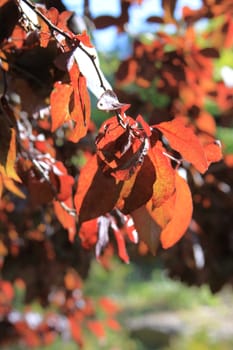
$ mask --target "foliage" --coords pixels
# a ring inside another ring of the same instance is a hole
[[[216,3],[203,1],[202,8],[194,11],[187,7],[183,9],[182,21],[178,22],[174,17],[176,1],[163,2],[164,18],[152,16],[146,20],[151,23],[173,24],[177,30],[174,36],[158,30],[151,41],[135,39],[131,56],[121,62],[115,73],[115,92],[101,69],[97,53],[86,31],[79,32],[71,13],[58,1],[55,9],[48,0],[41,4],[32,3],[28,0],[0,0],[0,32],[1,104],[0,155],[0,252],[2,277],[0,296],[2,325],[10,332],[1,339],[2,343],[18,338],[29,347],[50,344],[63,331],[61,323],[66,322],[65,331],[82,347],[86,328],[100,339],[105,338],[105,327],[118,331],[118,324],[114,319],[116,309],[109,303],[101,303],[107,319],[100,320],[91,299],[82,294],[83,279],[87,276],[93,251],[104,267],[108,268],[115,249],[123,262],[130,262],[126,247],[130,242],[139,243],[133,254],[160,253],[171,272],[192,283],[208,282],[213,290],[220,288],[229,278],[231,265],[220,280],[213,283],[214,261],[223,255],[227,264],[230,253],[229,240],[231,222],[229,227],[219,220],[213,224],[215,228],[209,237],[209,216],[232,208],[229,185],[232,181],[232,158],[230,154],[208,171],[210,165],[222,159],[221,146],[216,140],[216,121],[219,131],[232,126],[232,87],[221,80],[214,81],[215,70],[214,61],[219,57],[222,46],[228,51],[232,46],[232,5],[230,1]],[[34,327],[27,317],[27,308],[16,314],[12,303],[19,288],[25,288],[25,304],[37,298],[44,305],[53,308]],[[103,16],[92,19],[98,29],[114,24],[122,32],[127,28],[130,6],[143,1],[122,1],[120,17]],[[202,40],[198,40],[193,24],[202,17],[214,18],[221,17],[214,30],[202,34]],[[88,90],[94,95],[98,109],[105,112],[106,119],[97,131]],[[214,101],[218,108],[217,120],[205,107],[208,100]],[[183,258],[182,265],[173,262],[181,249]],[[226,239],[221,249],[218,244],[223,229]],[[205,258],[209,269],[204,269],[203,246],[208,254]],[[227,152],[231,152],[226,132],[222,133],[227,145]],[[169,251],[163,250],[172,247],[187,232],[184,238]],[[87,0],[85,10],[90,17]]]

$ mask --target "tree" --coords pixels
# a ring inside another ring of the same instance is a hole
[[[220,52],[216,38],[227,48],[232,46],[232,21],[230,16],[223,16],[215,32],[207,32],[201,44],[192,23],[203,17],[216,17],[233,10],[231,3],[226,1],[219,4],[204,2],[200,10],[183,9],[182,24],[173,17],[176,1],[163,2],[164,18],[150,17],[148,22],[173,23],[177,29],[176,36],[159,31],[150,42],[135,40],[131,57],[121,62],[116,72],[116,85],[114,90],[101,70],[97,53],[86,31],[77,34],[72,15],[59,1],[55,7],[36,4],[26,0],[15,1],[1,0],[0,7],[0,40],[1,88],[0,171],[1,213],[0,251],[2,258],[1,302],[4,324],[9,327],[30,346],[52,342],[59,329],[59,322],[51,324],[49,316],[33,331],[25,320],[10,321],[9,314],[14,293],[12,285],[16,288],[26,285],[26,303],[38,296],[44,306],[52,302],[62,314],[66,315],[73,338],[81,345],[83,341],[81,329],[84,323],[98,336],[103,336],[105,325],[95,320],[95,311],[89,301],[74,291],[81,290],[82,278],[86,278],[93,249],[97,258],[106,266],[116,244],[119,257],[125,262],[129,261],[126,245],[140,241],[139,250],[160,253],[172,272],[185,279],[187,268],[169,264],[177,254],[175,250],[160,251],[172,247],[189,230],[183,241],[190,249],[197,248],[202,227],[201,209],[215,209],[212,195],[228,197],[228,192],[220,189],[226,173],[230,175],[230,156],[206,173],[211,163],[220,161],[222,157],[220,144],[216,140],[216,126],[214,117],[205,109],[206,98],[215,100],[220,110],[220,126],[226,120],[221,116],[232,108],[231,89],[220,81],[213,81],[213,62]],[[106,16],[92,19],[97,27],[106,27],[113,23],[122,31],[128,20],[128,11],[133,2],[122,1],[122,14],[116,19]],[[94,123],[88,89],[95,96],[97,108],[106,112],[106,119],[98,130]],[[110,301],[101,301],[110,316],[116,311]],[[194,195],[194,218],[191,222],[193,207],[190,187]],[[198,282],[194,274],[188,282]],[[219,189],[217,193],[210,192],[210,187]],[[181,175],[182,170],[187,175],[185,180]],[[227,282],[227,275],[220,284]],[[109,322],[113,328],[119,326]],[[131,85],[135,91],[127,89]]]

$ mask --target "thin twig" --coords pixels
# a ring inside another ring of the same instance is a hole
[[[104,85],[101,75],[95,61],[96,57],[89,53],[82,45],[80,41],[76,36],[74,37],[61,29],[55,25],[42,13],[40,11],[36,6],[36,5],[32,3],[28,0],[21,0],[25,3],[45,22],[48,26],[51,32],[51,33],[56,32],[60,34],[69,42],[71,42],[71,46],[75,44],[75,47],[79,47],[87,56],[92,62],[93,65],[96,71],[98,78],[100,82],[100,87],[104,89],[106,92],[107,88]]]

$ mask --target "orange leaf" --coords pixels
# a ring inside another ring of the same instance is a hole
[[[71,111],[71,119],[75,122],[75,126],[73,130],[69,136],[69,140],[73,142],[77,142],[86,135],[87,131],[90,121],[90,100],[86,85],[86,80],[84,76],[80,72],[77,64],[73,63],[73,64],[69,70],[70,77],[72,86],[74,91],[74,105]]]
[[[108,315],[113,315],[119,311],[119,306],[113,301],[107,297],[102,297],[99,301],[100,306],[101,306]]]
[[[222,158],[222,151],[221,146],[217,143],[210,143],[206,145],[205,144],[204,148],[206,156],[208,163],[209,164],[220,161]]]
[[[124,120],[126,126],[124,129],[119,123],[118,118],[115,116],[106,121],[100,128],[96,141],[98,155],[106,165],[104,169],[105,172],[110,174],[120,180],[128,180],[141,165],[144,157],[147,152],[149,145],[148,139],[145,137],[145,133],[137,128],[137,124],[132,118],[128,117]]]
[[[160,237],[163,248],[168,248],[175,244],[185,233],[191,221],[193,208],[192,199],[189,187],[187,183],[183,178],[176,174],[176,191],[174,195],[169,199],[168,198],[168,203],[164,205],[164,210],[166,210],[167,205],[174,205],[173,212],[171,219],[162,231]],[[156,208],[152,215],[156,219]]]
[[[61,84],[60,82],[56,82],[54,86],[54,89],[51,94],[50,98],[51,108],[51,112],[52,126],[51,128],[52,132],[56,130],[59,127],[65,122],[67,121],[71,118],[70,113],[69,107],[72,91],[73,93],[73,87],[68,84]]]
[[[25,198],[25,194],[16,186],[13,180],[6,176],[3,176],[3,183],[6,189],[13,193],[19,197],[24,199]],[[0,171],[2,174],[3,175],[2,169],[0,169]]]
[[[84,31],[80,34],[76,35],[76,37],[80,42],[81,40],[81,43],[88,47],[92,48],[93,46],[90,40],[90,38],[87,33],[88,32]]]
[[[95,155],[91,158],[90,158],[86,164],[81,170],[78,182],[77,190],[74,199],[75,206],[81,223],[88,220],[95,218],[112,210],[116,203],[123,184],[122,182],[117,183],[115,179],[112,176],[104,175],[98,163],[96,155]]]
[[[206,132],[211,135],[215,135],[216,131],[216,123],[212,115],[205,111],[201,111],[201,112],[195,122],[198,128],[202,131]]]
[[[71,333],[72,337],[76,343],[82,346],[83,342],[82,332],[81,331],[81,327],[78,321],[76,320],[75,315],[73,316],[70,315],[69,317],[69,321]]]
[[[117,320],[110,318],[109,317],[106,321],[107,327],[108,327],[113,330],[115,331],[119,331],[121,330],[121,326]]]
[[[8,71],[9,69],[9,65],[6,57],[3,51],[1,49],[0,52],[0,66],[3,70]]]
[[[13,111],[9,105],[7,99],[3,95],[0,100],[2,110],[7,117],[8,118],[2,118],[1,122],[0,135],[0,165],[4,166],[5,171],[5,175],[21,183],[21,180],[17,174],[15,170],[16,152],[17,152],[16,143],[16,118]]]
[[[76,222],[75,217],[70,215],[61,205],[60,202],[56,201],[53,201],[54,209],[55,214],[62,225],[68,232],[69,241],[72,242],[74,241],[74,238],[76,234]],[[71,197],[64,202],[67,207],[70,208],[73,206]]]
[[[17,174],[15,170],[16,151],[16,133],[14,129],[12,127],[11,130],[11,138],[8,152],[7,157],[6,166],[5,164],[6,175],[16,181],[21,182],[21,180]]]
[[[155,182],[153,186],[153,190],[152,203],[154,207],[158,207],[172,195],[175,189],[175,173],[173,169],[167,156],[163,155],[164,148],[163,150],[162,144],[158,141],[153,148],[148,154],[155,168],[156,178]]]
[[[91,220],[83,222],[79,230],[79,236],[81,240],[83,248],[90,249],[96,244],[98,237],[98,218],[97,220],[96,218]]]
[[[163,135],[167,138],[172,148],[180,153],[185,160],[191,163],[195,166],[197,170],[203,173],[208,169],[208,163],[205,154],[204,149],[200,143],[198,137],[194,133],[191,128],[185,126],[181,118],[177,118],[173,120],[168,122],[163,122],[153,126],[161,131]]]
[[[103,324],[99,321],[94,320],[90,320],[87,322],[87,326],[94,335],[96,335],[96,337],[100,338],[104,338],[105,336],[105,329]]]
[[[119,257],[126,263],[129,263],[129,256],[128,256],[126,248],[125,243],[124,237],[120,230],[114,226],[112,226],[114,235],[115,235],[116,243],[117,241],[118,253]]]
[[[47,47],[50,40],[52,36],[50,29],[43,19],[41,19],[38,15],[38,19],[40,24],[40,29],[39,33],[40,39],[40,45],[45,48]],[[59,13],[57,9],[53,7],[52,7],[48,10],[42,7],[40,7],[40,12],[50,21],[55,25],[57,25],[58,21]]]
[[[0,291],[4,294],[5,298],[5,301],[8,302],[12,301],[12,300],[14,296],[14,290],[12,284],[9,282],[4,280],[0,280]]]

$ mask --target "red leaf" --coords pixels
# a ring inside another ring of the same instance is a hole
[[[101,306],[108,315],[113,315],[119,311],[119,306],[114,302],[110,299],[106,297],[102,297],[99,301],[100,306]]]
[[[153,190],[152,203],[154,207],[159,207],[165,201],[174,193],[175,189],[175,173],[167,156],[163,155],[164,149],[162,144],[158,141],[153,148],[148,154],[155,168],[156,178],[155,182],[153,186]]]
[[[76,63],[73,63],[69,71],[72,87],[73,87],[74,99],[73,103],[74,103],[73,109],[71,111],[71,117],[75,124],[73,130],[69,136],[69,140],[73,142],[77,142],[86,135],[90,121],[90,100],[86,85],[86,80],[84,76],[80,72]]]
[[[109,319],[106,320],[106,323],[107,327],[108,327],[113,330],[115,331],[119,331],[121,330],[121,326],[117,320],[109,318]]]
[[[81,346],[82,346],[83,342],[83,339],[80,325],[78,321],[76,320],[75,315],[73,316],[70,315],[69,317],[69,321],[71,332],[72,337],[75,341],[75,342]]]
[[[57,161],[52,167],[52,168],[50,172],[50,179],[57,191],[58,192],[56,196],[59,201],[64,201],[68,199],[68,198],[72,196],[72,187],[74,183],[74,180],[72,176],[67,174],[67,170],[63,164],[62,162]]]
[[[209,164],[220,161],[222,158],[222,150],[220,144],[216,143],[210,143],[206,145],[205,144],[204,148],[206,156],[208,163]]]
[[[192,199],[189,187],[187,183],[183,178],[176,174],[176,191],[174,195],[163,204],[162,208],[155,209],[152,213],[153,218],[158,221],[158,214],[161,215],[161,210],[169,213],[172,208],[172,213],[170,212],[171,219],[162,231],[160,237],[163,248],[167,249],[173,245],[183,236],[187,229],[190,223],[192,216],[193,207],[192,203]],[[168,213],[164,213],[164,217],[166,217]]]
[[[14,290],[11,283],[7,281],[3,280],[0,280],[0,294],[1,292],[4,296],[5,301],[1,299],[1,302],[6,301],[4,302],[11,302],[14,296]]]
[[[88,47],[92,48],[93,46],[90,40],[90,38],[86,31],[83,31],[82,33],[75,36],[80,42],[81,40],[81,43]]]
[[[97,155],[102,159],[106,166],[103,170],[120,180],[124,181],[129,179],[141,165],[149,147],[149,142],[144,132],[143,132],[137,128],[137,124],[132,118],[128,117],[124,119],[125,128],[122,127],[119,122],[117,117],[115,116],[106,121],[101,127],[96,141],[97,149]]]
[[[196,124],[198,128],[202,131],[206,132],[211,135],[215,135],[216,131],[216,123],[212,115],[205,111],[201,111],[201,112],[198,116],[198,117],[195,121]]]
[[[127,181],[125,181],[120,192],[119,198],[115,206],[123,212],[123,213],[127,214],[138,208],[144,204],[152,197],[153,193],[153,186],[156,179],[156,170],[149,156],[145,156],[143,163],[140,169],[138,169],[136,173]],[[146,178],[146,183],[144,182]]]
[[[83,222],[79,230],[79,236],[81,240],[83,248],[90,249],[96,244],[98,237],[98,218],[97,220],[96,218],[91,220]]]
[[[167,138],[172,148],[180,153],[185,160],[193,164],[199,172],[204,173],[208,168],[208,163],[205,154],[204,149],[200,143],[198,137],[194,133],[191,128],[185,126],[181,118],[177,118],[169,122],[165,122],[155,125],[154,127],[161,131],[163,135]]]
[[[52,131],[53,132],[62,125],[62,124],[71,119],[69,107],[72,91],[73,93],[73,87],[68,84],[62,84],[58,82],[54,84],[54,89],[51,94],[50,99],[51,107]]]
[[[69,241],[72,242],[73,242],[76,234],[76,220],[74,216],[72,216],[62,207],[60,202],[56,201],[53,202],[54,206],[54,210],[55,214],[62,225],[68,232]],[[73,205],[71,197],[64,202],[65,204],[68,208],[72,208],[74,206]]]
[[[74,201],[77,212],[79,215],[79,219],[81,223],[90,219],[95,218],[112,210],[116,203],[123,184],[122,182],[117,182],[112,176],[104,175],[98,163],[96,155],[94,155],[86,164],[81,170],[78,182],[77,191],[74,198]]]
[[[126,263],[129,263],[129,256],[128,256],[125,244],[125,240],[124,237],[121,232],[117,227],[116,225],[112,225],[113,233],[114,233],[117,244],[118,250],[118,254],[121,259]]]
[[[93,320],[91,320],[87,322],[87,326],[94,335],[99,338],[104,338],[106,334],[105,333],[105,329],[103,323],[99,321]]]

